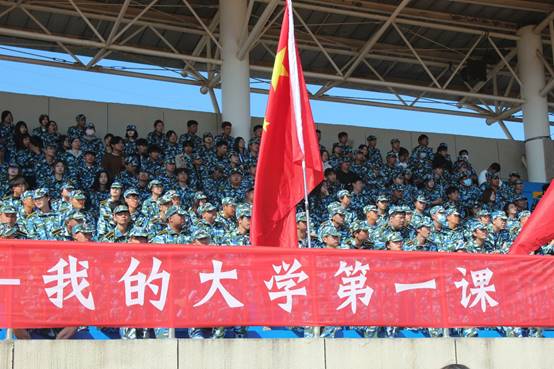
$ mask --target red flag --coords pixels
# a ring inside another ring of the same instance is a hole
[[[306,171],[306,185],[308,194],[323,180],[323,167],[321,161],[318,142],[299,56],[295,43],[291,1],[287,0],[272,76],[268,102],[263,127],[263,131],[255,181],[254,198],[251,232],[251,243],[255,246],[298,247],[295,214],[296,206],[305,196],[303,169],[302,165],[304,160]]]
[[[553,180],[547,190],[526,223],[522,228],[520,233],[514,242],[509,252],[511,254],[528,254],[536,250],[540,247],[547,244],[554,239],[554,182]]]

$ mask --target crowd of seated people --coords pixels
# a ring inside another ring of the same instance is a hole
[[[254,183],[263,126],[255,126],[250,140],[232,136],[232,123],[223,121],[220,134],[198,134],[198,121],[188,120],[185,132],[166,131],[162,120],[155,120],[151,133],[139,132],[134,124],[127,125],[123,137],[108,133],[103,139],[97,137],[94,124],[82,114],[76,115],[75,124],[61,135],[57,123],[47,115],[40,115],[36,128],[22,121],[15,122],[11,111],[2,111],[0,126],[0,239],[33,239],[86,242],[199,244],[250,245],[249,232]],[[377,147],[377,137],[369,135],[365,143],[353,149],[347,132],[341,132],[330,150],[320,144],[325,179],[309,196],[309,212],[299,203],[297,215],[299,247],[481,253],[506,253],[531,213],[519,173],[511,173],[502,181],[500,164],[495,163],[478,173],[471,164],[468,150],[461,150],[453,161],[446,144],[442,143],[435,150],[429,146],[429,138],[423,134],[418,137],[418,145],[410,151],[402,146],[400,140],[392,138],[390,151],[382,154]],[[545,255],[554,253],[554,240],[536,252]],[[50,335],[72,335],[76,330],[47,330]],[[370,329],[371,334],[388,334],[382,329]],[[144,329],[141,334],[152,334],[152,330]]]

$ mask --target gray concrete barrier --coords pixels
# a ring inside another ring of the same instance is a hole
[[[342,339],[330,340],[317,339],[201,340],[87,341],[17,341],[0,343],[0,369],[143,369],[297,369],[411,369],[439,369],[446,365],[457,363],[466,365],[471,369],[554,369],[554,339],[478,339]]]

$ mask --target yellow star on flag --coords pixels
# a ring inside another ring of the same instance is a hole
[[[274,66],[272,76],[271,83],[274,90],[275,91],[276,91],[278,84],[279,79],[281,76],[288,77],[288,73],[286,69],[285,68],[283,63],[286,52],[286,47],[283,47],[277,54],[275,58]]]
[[[268,131],[267,130],[267,128],[270,124],[270,122],[268,122],[268,121],[264,119],[263,123],[263,127],[262,127],[264,132]]]

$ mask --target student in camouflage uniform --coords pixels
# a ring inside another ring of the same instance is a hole
[[[346,225],[345,218],[345,213],[343,208],[339,204],[335,204],[331,203],[328,208],[329,215],[329,219],[321,224],[318,233],[318,237],[320,242],[324,243],[323,238],[322,232],[329,227],[333,227],[341,236],[341,238],[345,240],[349,237],[350,233]]]
[[[492,222],[489,226],[488,240],[492,247],[493,253],[501,253],[503,254],[508,252],[511,245],[511,241],[509,232],[506,228],[506,223],[507,219],[506,214],[502,211],[494,211],[491,216]]]
[[[105,234],[101,239],[100,237],[100,242],[117,243],[126,243],[129,237],[129,233],[131,229],[131,221],[128,207],[125,205],[119,205],[114,208],[113,213],[114,228],[110,231]]]
[[[251,210],[247,208],[242,207],[242,208],[237,209],[237,225],[235,229],[229,232],[226,232],[222,239],[221,244],[227,246],[248,246],[251,244],[250,239],[250,228]]]
[[[61,220],[59,214],[52,211],[50,207],[48,191],[46,188],[40,188],[35,190],[33,196],[34,203],[36,210],[28,219],[25,226],[28,238],[39,240],[55,240],[56,238],[53,231],[61,227]]]
[[[185,218],[187,214],[185,210],[178,206],[172,206],[166,211],[165,215],[167,220],[167,227],[151,239],[150,243],[171,244],[187,244],[190,242],[189,235],[189,231],[186,227],[186,222]]]
[[[446,220],[446,226],[443,230],[442,244],[438,246],[440,251],[452,252],[465,243],[465,240],[462,227],[461,226],[461,218],[460,214],[456,208],[449,208],[445,210]]]
[[[204,229],[210,236],[214,244],[221,244],[223,238],[225,234],[225,225],[217,221],[217,209],[210,203],[206,203],[199,207],[197,212],[200,216],[200,220],[192,227],[192,231],[199,229]]]
[[[236,207],[237,205],[234,199],[230,197],[224,197],[221,201],[222,210],[219,212],[216,220],[224,225],[225,231],[227,233],[233,231],[236,226]]]
[[[407,240],[404,244],[403,249],[406,251],[437,251],[437,247],[429,238],[433,224],[429,218],[423,218],[420,222],[415,225],[416,231],[416,235]]]
[[[369,239],[369,228],[366,222],[360,221],[354,221],[351,226],[350,229],[353,235],[344,242],[345,248],[354,249],[373,249],[374,247],[373,240]]]

